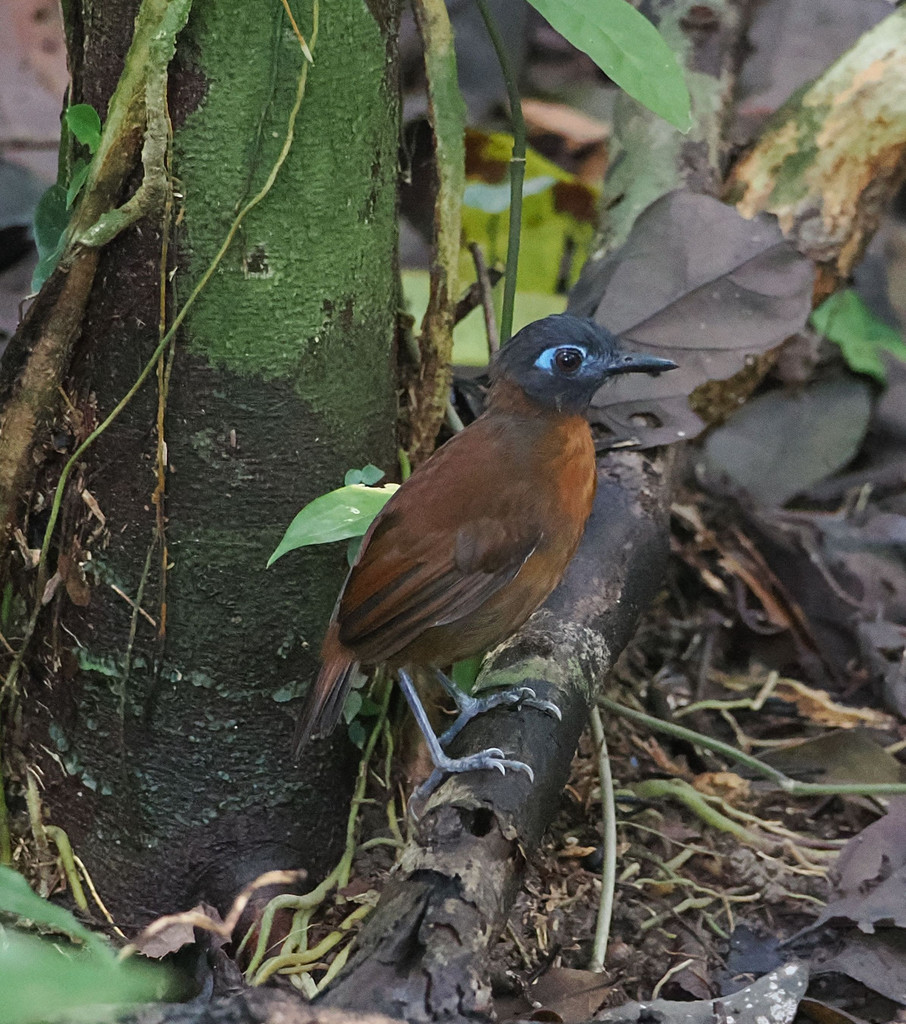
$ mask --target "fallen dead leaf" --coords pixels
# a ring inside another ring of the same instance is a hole
[[[812,688],[796,680],[785,678],[778,681],[773,694],[794,705],[802,716],[817,724],[834,728],[847,729],[863,725],[881,729],[893,728],[896,723],[893,717],[873,708],[863,707],[859,708],[844,706],[833,701],[827,691]]]
[[[906,864],[906,797],[895,797],[890,800],[887,814],[868,826],[850,840],[840,853],[835,866],[838,891],[848,896],[864,893],[879,880],[886,877]]]
[[[706,794],[719,797],[733,804],[746,801],[750,797],[751,791],[751,783],[747,780],[732,772],[722,771],[724,772],[710,772],[697,775],[692,782],[695,789]]]
[[[713,999],[685,1002],[662,1000],[631,1003],[605,1011],[598,1016],[597,1020],[623,1024],[656,1020],[664,1024],[713,1024],[714,1020],[725,1021],[733,1020],[735,1024],[761,1024],[764,1020],[775,1024],[791,1024],[808,983],[809,973],[807,965],[801,962],[793,962],[766,975],[747,987],[731,995]]]

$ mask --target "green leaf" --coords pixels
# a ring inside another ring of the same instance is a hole
[[[33,275],[32,290],[37,292],[52,272],[62,252],[64,236],[69,219],[66,190],[61,185],[53,185],[44,192],[36,207],[34,221],[34,237],[38,252],[39,261]]]
[[[93,155],[96,151],[101,139],[101,120],[96,110],[90,104],[77,104],[67,108],[64,114],[64,118],[67,126],[80,143],[84,144]]]
[[[362,536],[356,536],[348,539],[346,556],[347,564],[351,567],[354,563],[360,550],[363,538]]]
[[[73,167],[73,171],[66,194],[66,204],[67,210],[71,208],[87,177],[90,165],[86,162],[82,160],[77,160]]]
[[[362,708],[363,700],[362,694],[360,690],[353,689],[347,695],[342,712],[343,721],[348,725],[356,718]]]
[[[280,543],[268,560],[268,567],[284,554],[299,547],[332,542],[362,535],[398,487],[395,483],[379,487],[368,487],[356,484],[342,487],[319,497],[303,508],[292,521]]]
[[[365,728],[361,721],[354,720],[348,724],[348,734],[351,741],[358,749],[363,749],[367,737],[367,733]]]
[[[119,963],[110,950],[100,957],[96,950],[71,946],[61,941],[53,941],[12,929],[5,929],[0,947],[0,974],[3,996],[0,1006],[0,1024],[44,1024],[57,1016],[76,1017],[78,1007],[157,1001],[165,996],[170,983],[168,972],[157,965],[133,962]],[[80,1019],[110,1019],[109,1009],[97,1015],[80,1014]]]
[[[94,948],[98,953],[114,956],[102,938],[85,927],[67,910],[48,901],[35,894],[24,877],[18,872],[6,866],[0,866],[0,912],[17,916],[44,928],[51,929]]]
[[[528,0],[542,16],[573,45],[589,55],[610,78],[636,100],[683,132],[691,127],[690,99],[682,71],[673,52],[653,24],[624,0]]]
[[[832,295],[812,312],[811,324],[828,339],[838,345],[848,365],[854,372],[866,374],[883,384],[887,378],[887,370],[880,353],[886,351],[902,359],[906,359],[906,346],[899,332],[887,325],[872,313],[857,293],[851,289],[845,289]]]
[[[369,486],[377,483],[386,475],[380,468],[369,463],[361,469],[351,469],[345,474],[344,481],[345,485],[363,484]]]
[[[451,673],[453,680],[461,690],[471,694],[483,661],[483,655],[479,655],[454,663]]]
[[[481,182],[470,183],[466,186],[463,197],[463,205],[490,214],[499,214],[509,210],[511,193],[509,181],[498,184],[488,184]],[[551,176],[540,176],[525,180],[522,191],[523,197],[530,197],[541,193],[555,184],[557,180]]]
[[[373,700],[369,697],[365,696],[363,698],[361,707],[359,711],[359,718],[376,717],[382,708]]]
[[[170,986],[170,973],[156,966],[132,961],[121,963],[103,936],[90,931],[68,911],[38,896],[19,873],[6,866],[0,866],[0,913],[25,920],[40,928],[65,936],[79,946],[61,939],[49,939],[14,928],[0,928],[0,977],[3,996],[0,1006],[0,1024],[37,1024],[81,1006],[159,1000]]]

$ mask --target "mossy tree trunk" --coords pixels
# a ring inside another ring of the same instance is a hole
[[[84,565],[85,580],[65,573],[30,648],[17,762],[41,767],[44,819],[65,828],[109,907],[121,921],[184,907],[199,897],[223,906],[247,880],[272,867],[319,869],[334,859],[342,831],[343,792],[353,784],[349,753],[340,744],[292,766],[290,696],[297,694],[315,669],[320,638],[344,570],[344,552],[334,549],[292,554],[267,571],[264,564],[291,518],[305,502],[341,483],[346,469],[372,460],[392,472],[395,460],[396,186],[398,111],[395,52],[398,0],[322,4],[317,39],[289,152],[269,192],[244,221],[159,371],[92,448],[70,482],[58,536],[62,565]],[[170,69],[173,200],[163,217],[147,217],[104,250],[65,390],[81,422],[102,419],[129,388],[158,344],[162,281],[170,319],[210,264],[241,207],[263,187],[284,145],[305,59],[279,0],[196,0]],[[104,110],[119,73],[137,6],[83,0],[67,8],[76,99]],[[312,0],[293,0],[292,9],[303,35],[312,42]],[[58,464],[45,464],[45,487],[52,488]]]

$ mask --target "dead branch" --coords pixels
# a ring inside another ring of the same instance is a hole
[[[906,10],[899,9],[877,25],[817,79],[780,109],[752,150],[736,165],[727,183],[726,196],[746,218],[764,210],[776,215],[786,236],[819,265],[815,300],[820,301],[846,281],[875,231],[882,213],[906,177],[906,81],[901,71],[906,48]]]

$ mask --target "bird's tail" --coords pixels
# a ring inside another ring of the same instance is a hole
[[[334,729],[340,717],[348,692],[359,670],[359,662],[338,653],[325,657],[318,676],[306,695],[304,704],[296,726],[293,742],[293,759],[297,760],[302,750],[312,737],[326,736]]]

